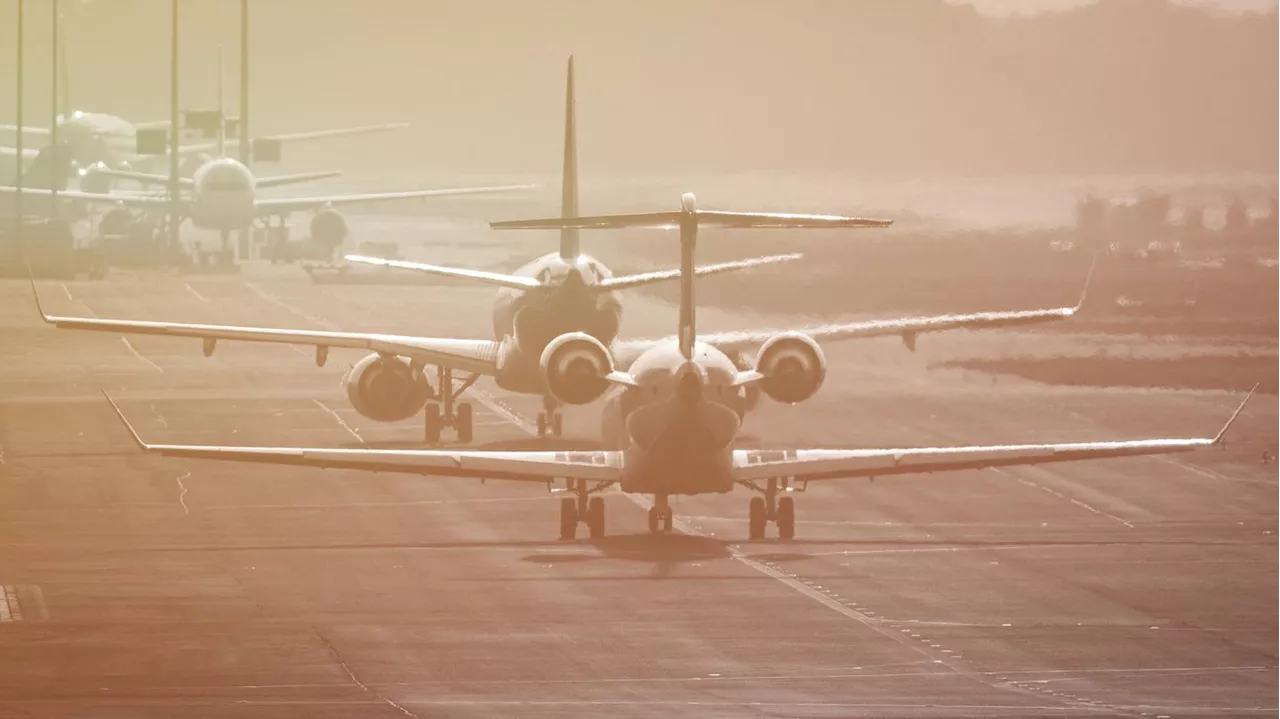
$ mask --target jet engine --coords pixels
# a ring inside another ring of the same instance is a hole
[[[613,361],[609,350],[599,340],[581,331],[561,335],[548,343],[541,356],[540,366],[546,388],[552,397],[563,404],[574,405],[588,404],[604,394],[609,384],[606,376],[613,371]]]
[[[376,353],[366,357],[356,364],[343,379],[343,384],[352,405],[363,417],[383,422],[400,421],[414,416],[434,394],[431,385],[423,371],[398,358],[382,356]]]
[[[112,179],[109,175],[103,174],[102,170],[108,169],[105,163],[99,162],[79,170],[79,187],[83,192],[101,194],[106,194],[110,192],[112,184]]]
[[[815,340],[805,334],[793,332],[783,332],[769,339],[760,349],[756,359],[756,369],[765,377],[759,382],[762,391],[772,399],[781,403],[794,404],[806,400],[815,394],[824,381],[826,369],[824,355]]]
[[[336,249],[348,237],[348,227],[343,216],[335,210],[329,209],[324,209],[317,212],[313,217],[310,224],[310,236],[313,241],[327,248]]]

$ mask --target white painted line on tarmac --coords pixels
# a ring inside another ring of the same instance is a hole
[[[184,282],[183,285],[186,290],[198,299],[204,302],[209,302],[209,300],[198,292],[189,282]]]
[[[337,412],[318,399],[313,399],[314,403],[336,420],[339,425],[363,444],[365,441],[356,429],[347,424]]]

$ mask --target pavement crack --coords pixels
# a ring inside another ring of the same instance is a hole
[[[363,691],[406,716],[416,719],[420,719],[415,714],[394,701],[371,688],[360,680],[354,673],[330,641],[316,626],[312,625],[312,630],[325,646],[327,650],[352,682]]]
[[[185,501],[185,497],[188,492],[188,490],[183,482],[183,480],[190,477],[191,475],[190,471],[185,471],[182,475],[175,477],[175,481],[180,491],[178,498],[178,501],[183,510],[184,516],[189,516],[189,508]]]

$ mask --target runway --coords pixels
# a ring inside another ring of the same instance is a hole
[[[421,419],[385,425],[360,418],[338,384],[357,354],[336,350],[321,369],[309,349],[224,342],[206,359],[197,341],[55,330],[41,322],[24,281],[4,281],[0,291],[0,717],[795,716],[1251,716],[1277,713],[1277,473],[1258,456],[1276,445],[1277,398],[1258,396],[1240,418],[1225,451],[1060,466],[813,485],[797,499],[797,540],[746,542],[746,492],[676,501],[678,535],[650,537],[642,499],[608,493],[608,538],[557,542],[557,499],[540,486],[174,460],[140,455],[98,391],[109,390],[147,441],[338,446],[412,446],[421,439]],[[891,340],[829,347],[827,385],[809,404],[786,408],[764,401],[746,425],[747,442],[767,446],[870,446],[1212,435],[1240,399],[1235,393],[1067,388],[935,370]],[[486,336],[492,291],[439,287],[320,287],[285,271],[222,278],[116,272],[106,282],[39,282],[45,310],[58,314]],[[476,446],[534,447],[530,421],[540,400],[504,394],[483,380],[474,393]],[[627,305],[624,334],[670,334],[676,311],[654,298]],[[568,411],[561,446],[594,446],[596,407]],[[754,320],[709,308],[699,322],[710,331]]]

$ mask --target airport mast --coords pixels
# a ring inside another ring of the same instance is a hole
[[[179,144],[178,139],[179,125],[178,78],[178,0],[172,0],[171,57],[169,157],[169,240],[171,249],[178,247],[178,225],[179,219],[177,215],[179,162]]]
[[[17,69],[16,88],[16,150],[15,163],[16,173],[16,230],[19,247],[22,248],[23,239],[22,235],[24,215],[23,200],[23,179],[24,173],[23,158],[23,18],[24,0],[17,0],[17,12],[16,65]]]
[[[61,156],[63,150],[58,144],[58,127],[59,123],[58,110],[58,75],[59,69],[58,54],[60,45],[59,40],[59,0],[52,0],[52,39],[51,58],[53,66],[51,76],[51,117],[49,150],[55,161],[53,167],[58,168],[62,167]],[[57,197],[60,181],[57,177],[51,182],[50,207],[50,219],[56,219],[58,215],[58,202]]]

